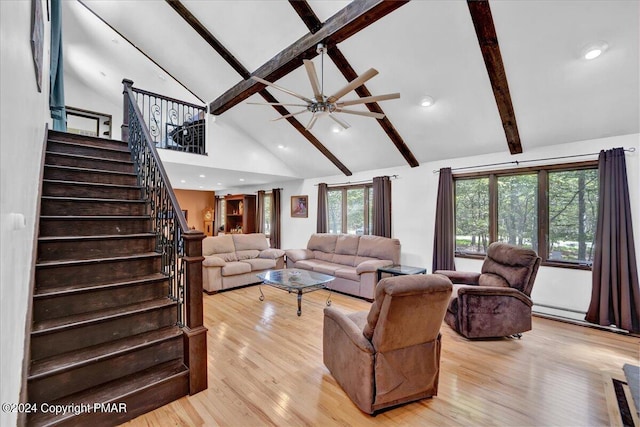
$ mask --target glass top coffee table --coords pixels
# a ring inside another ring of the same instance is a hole
[[[298,306],[297,315],[301,316],[301,306],[302,294],[322,289],[329,289],[329,294],[326,302],[327,306],[331,306],[331,291],[327,284],[334,280],[336,277],[320,273],[305,270],[293,269],[284,269],[280,270],[270,270],[256,275],[264,284],[290,292],[296,292]],[[260,301],[264,301],[264,295],[260,286]]]

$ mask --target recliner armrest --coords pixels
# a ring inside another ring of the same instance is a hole
[[[342,312],[332,307],[324,307],[324,316],[334,321],[335,323],[356,347],[363,351],[372,354],[376,353],[372,344],[363,334],[361,329],[350,319]]]
[[[474,296],[500,296],[513,297],[521,301],[530,307],[533,305],[531,298],[514,288],[481,286],[473,287],[460,287],[457,294],[459,299],[465,295]]]
[[[471,272],[458,271],[446,270],[438,270],[433,273],[436,274],[440,274],[445,276],[449,278],[453,284],[457,284],[478,285],[481,273]]]
[[[311,259],[315,258],[313,252],[307,249],[291,249],[285,251],[288,259],[294,262],[296,262],[302,260]]]

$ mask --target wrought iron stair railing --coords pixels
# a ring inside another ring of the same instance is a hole
[[[169,279],[169,297],[178,304],[176,324],[183,329],[185,344],[185,363],[190,369],[190,395],[207,388],[207,362],[206,329],[203,324],[202,258],[202,241],[205,235],[200,231],[190,230],[180,207],[156,148],[156,144],[148,128],[132,87],[133,82],[125,79],[123,83],[124,87],[122,139],[128,143],[140,185],[148,205],[148,211],[156,238],[156,251],[161,254],[162,271]]]

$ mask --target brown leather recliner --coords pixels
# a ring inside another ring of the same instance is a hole
[[[490,244],[480,273],[462,272],[444,270],[436,271],[436,273],[446,275],[455,284],[445,318],[445,322],[460,334],[468,338],[491,338],[509,336],[521,337],[521,333],[531,329],[532,301],[530,296],[541,260],[535,251],[499,242]]]
[[[345,314],[331,307],[324,308],[323,351],[324,363],[336,380],[355,404],[363,411],[370,414],[381,409],[437,395],[441,344],[440,329],[453,286],[447,277],[436,275],[412,275],[386,278],[377,283],[374,303],[369,311]]]

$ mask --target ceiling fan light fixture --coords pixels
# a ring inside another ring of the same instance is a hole
[[[420,103],[421,106],[424,107],[432,107],[430,106],[434,105],[435,101],[433,97],[426,95],[428,96],[423,97]]]
[[[603,41],[598,41],[600,42],[593,43],[587,46],[583,49],[582,54],[583,58],[587,60],[592,60],[597,58],[603,54],[608,48],[608,44]]]

